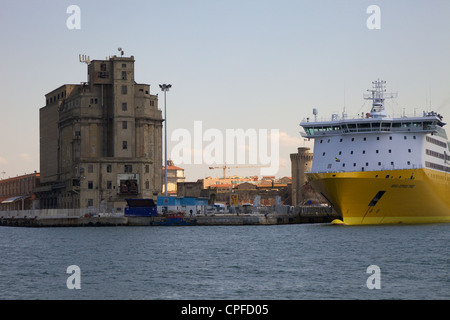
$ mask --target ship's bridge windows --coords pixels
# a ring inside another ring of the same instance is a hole
[[[356,132],[357,130],[356,128],[356,124],[347,124],[348,130],[350,132]]]
[[[391,124],[389,122],[385,123],[387,122],[383,122],[381,125],[381,131],[390,131]]]
[[[433,124],[433,122],[429,121],[425,121],[427,122],[423,122],[423,129],[426,130],[430,130],[432,128]]]
[[[359,132],[364,131],[370,131],[371,129],[370,123],[358,123],[357,126]]]

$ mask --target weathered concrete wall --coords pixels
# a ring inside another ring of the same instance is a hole
[[[66,210],[52,212],[55,215],[43,215],[39,216],[33,215],[36,211],[31,212],[19,211],[14,211],[18,214],[0,214],[0,226],[42,227],[69,227],[92,226],[151,226],[166,221],[166,217],[161,216],[151,217],[126,216],[120,215],[96,216],[76,215],[76,211]],[[231,225],[266,225],[289,224],[312,223],[328,223],[340,217],[328,207],[302,207],[287,213],[245,214],[221,214],[205,216],[199,215],[192,217],[184,217],[187,222],[195,222],[195,225],[204,226]]]

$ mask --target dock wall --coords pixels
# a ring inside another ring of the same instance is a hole
[[[30,210],[6,212],[4,211],[0,212],[0,226],[39,227],[76,227],[99,226],[151,226],[166,221],[166,217],[162,216],[149,217],[133,216],[125,216],[122,214],[113,214],[109,213],[92,215],[76,209],[53,209],[51,210]],[[194,222],[198,226],[239,225],[266,225],[289,224],[314,223],[328,223],[335,219],[340,217],[328,207],[296,207],[289,212],[283,213],[276,212],[256,213],[244,213],[207,215],[185,216],[185,220],[189,222]]]

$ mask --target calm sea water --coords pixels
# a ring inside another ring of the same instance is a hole
[[[333,226],[325,224],[306,224],[304,225],[188,227],[97,227],[75,228],[32,228],[0,227],[0,299],[248,299],[450,299],[450,260],[449,256],[450,224],[386,226]],[[69,265],[77,265],[80,269],[80,289],[68,289],[66,283],[69,276],[66,272]],[[369,290],[366,283],[370,275],[366,270],[371,264],[380,267],[380,289]]]

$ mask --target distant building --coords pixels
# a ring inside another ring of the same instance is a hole
[[[39,195],[41,208],[83,208],[104,206],[104,208],[122,210],[125,206],[125,198],[155,198],[161,191],[162,136],[162,114],[158,107],[158,96],[150,93],[150,85],[135,83],[134,57],[118,57],[114,56],[106,60],[93,60],[87,66],[88,82],[80,84],[65,84],[46,94],[46,105],[40,109],[40,147],[41,185],[36,191]]]
[[[172,160],[168,160],[167,163],[168,170],[167,173],[167,183],[168,195],[177,195],[177,184],[180,183],[185,182],[184,169],[180,168],[181,167],[174,166],[174,164]],[[162,172],[162,192],[165,193],[165,169],[163,165]]]
[[[0,211],[19,210],[29,210],[38,208],[38,202],[33,191],[35,188],[39,187],[40,181],[40,173],[34,172],[35,173],[0,180]]]

